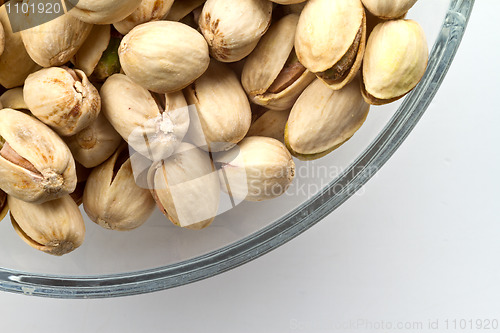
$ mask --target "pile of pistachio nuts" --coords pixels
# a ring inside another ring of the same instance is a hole
[[[293,156],[302,160],[317,159],[333,151],[352,137],[365,121],[371,105],[382,105],[399,99],[412,90],[423,77],[428,62],[428,47],[422,28],[414,21],[404,18],[417,0],[63,0],[65,14],[17,32],[12,26],[14,4],[30,4],[28,0],[11,0],[0,7],[0,221],[10,209],[11,222],[18,235],[32,247],[53,255],[62,255],[80,247],[85,237],[85,224],[79,208],[81,204],[90,219],[106,229],[129,230],[142,226],[157,206],[177,227],[201,229],[209,225],[218,214],[221,192],[240,200],[259,201],[276,198],[285,192],[295,176]],[[41,13],[28,13],[23,19],[34,19]]]

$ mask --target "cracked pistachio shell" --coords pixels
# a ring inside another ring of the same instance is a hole
[[[64,67],[53,67],[46,68],[29,75],[25,82],[23,93],[26,104],[35,117],[51,127],[62,136],[70,136],[77,133],[91,124],[98,117],[101,107],[101,100],[98,92],[95,87],[91,84],[84,72],[79,70],[74,70]]]
[[[83,243],[85,235],[85,227],[82,215],[77,205],[68,194],[58,199],[41,204],[28,203],[10,196],[8,198],[8,202],[11,214],[11,222],[16,232],[24,242],[36,249],[52,255],[60,256],[68,253],[76,249]]]
[[[74,191],[77,180],[74,160],[69,149],[59,136],[44,124],[33,117],[12,109],[2,109],[0,113],[0,188],[10,195],[22,200],[35,203],[41,203],[59,198]]]
[[[87,181],[85,188],[83,199],[84,208],[90,219],[99,225],[107,229],[122,231],[135,229],[145,223],[154,210],[155,203],[149,190],[141,188],[136,184],[127,145],[122,145],[109,159],[98,167],[94,168]]]
[[[87,127],[75,135],[64,139],[70,149],[76,161],[80,163],[87,168],[92,168],[98,166],[109,158],[116,150],[122,141],[122,137],[116,131],[105,117],[103,114],[99,114],[98,118]]]
[[[1,85],[8,89],[20,86],[22,86],[27,76],[40,68],[31,58],[28,54],[22,41],[21,34],[20,32],[15,33],[12,31],[5,4],[0,7],[0,23],[4,29],[5,46],[3,52],[0,56],[0,85]]]
[[[199,21],[200,29],[208,43],[211,55],[216,59],[223,62],[235,62],[240,60],[249,55],[256,46],[260,39],[268,29],[271,22],[272,10],[272,3],[267,0],[207,0],[203,8]]]
[[[9,209],[8,208],[7,198],[7,194],[1,190],[0,191],[0,222],[5,217]]]
[[[111,37],[111,30],[110,25],[93,25],[89,35],[75,55],[72,60],[76,68],[81,69],[88,77],[92,74],[104,52],[108,47]]]
[[[413,89],[419,83],[425,72],[428,60],[428,48],[424,31],[417,22],[410,20],[395,20],[383,22],[377,25],[370,36],[367,46],[363,67],[363,95],[369,104],[380,105],[389,103],[401,98]]]
[[[21,31],[22,40],[29,55],[36,63],[43,67],[61,66],[69,61],[73,57],[84,42],[92,29],[92,25],[81,21],[67,14],[64,14],[46,23]]]
[[[300,62],[309,70],[314,73],[334,90],[338,90],[353,80],[360,68],[363,57],[366,38],[366,15],[360,0],[309,0],[300,16],[295,37],[295,49]]]
[[[296,13],[286,16],[279,21],[272,25],[268,32],[264,35],[255,49],[247,59],[243,68],[242,75],[242,84],[250,99],[253,103],[264,106],[270,109],[283,110],[291,108],[293,104],[300,94],[314,79],[315,75],[306,69],[295,56],[294,47],[295,32],[299,17]]]
[[[152,166],[148,174],[148,182],[158,207],[170,220],[174,224],[181,227],[195,230],[204,228],[211,224],[218,212],[220,196],[220,189],[218,177],[212,162],[208,153],[188,143],[182,143],[174,154],[168,159],[157,163]]]
[[[181,92],[177,92],[159,96],[153,96],[148,90],[133,82],[128,76],[121,74],[115,74],[106,80],[101,89],[102,111],[113,127],[133,149],[151,160],[156,161],[169,157],[176,149],[188,131],[190,121],[186,100]]]
[[[147,22],[160,20],[167,15],[174,1],[175,0],[164,0],[160,1],[156,0],[142,0],[140,5],[134,12],[124,19],[122,21],[114,23],[116,30],[122,34],[125,35],[136,26]]]
[[[205,3],[205,0],[180,0],[174,2],[167,15],[165,19],[171,21],[180,21],[192,12],[192,11],[201,6]]]
[[[218,172],[221,185],[223,190],[235,198],[250,201],[262,201],[272,199],[284,194],[294,179],[295,173],[295,164],[289,152],[283,143],[273,138],[261,137],[247,137],[233,149],[218,156],[216,160],[221,166]]]
[[[198,146],[213,152],[228,150],[244,138],[250,127],[251,121],[251,109],[246,95],[237,77],[227,65],[216,61],[212,60],[208,69],[204,74],[185,90],[185,95],[189,105],[194,105],[198,115],[191,118],[193,124],[191,134],[193,142]]]
[[[124,72],[134,81],[150,91],[161,93],[169,93],[183,89],[204,73],[208,66],[209,62],[208,46],[202,35],[192,28],[182,23],[167,21],[156,21],[142,24],[134,28],[123,38],[118,51],[121,64]]]
[[[93,24],[112,24],[121,21],[131,14],[141,4],[141,0],[119,0],[121,1],[113,0],[65,0],[66,6],[68,9],[68,13],[72,15],[81,21]]]
[[[292,154],[302,160],[313,160],[324,156],[339,147],[354,135],[364,122],[368,114],[369,106],[364,100],[361,94],[359,78],[356,79],[339,91],[332,90],[320,80],[314,81],[301,95],[293,107],[288,120],[285,132],[285,142]]]
[[[256,136],[260,136],[273,138],[283,143],[284,143],[284,137],[285,127],[291,110],[280,111],[274,110],[269,110],[264,113],[253,122],[247,134],[247,137]]]
[[[394,19],[399,18],[405,15],[418,0],[361,0],[363,4],[369,12],[378,17],[385,19]]]
[[[3,93],[0,97],[0,105],[4,108],[9,108],[19,110],[27,110],[28,108],[24,100],[23,93],[23,88],[21,87],[17,87],[19,88],[14,88],[10,89]]]

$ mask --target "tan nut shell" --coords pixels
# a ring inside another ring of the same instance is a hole
[[[178,22],[162,21],[144,23],[134,28],[123,38],[118,51],[121,64],[124,72],[134,81],[149,90],[159,93],[166,93],[173,92],[183,89],[204,73],[208,66],[209,62],[208,46],[202,35],[188,26]]]
[[[94,25],[88,37],[75,55],[72,60],[76,68],[81,69],[88,77],[92,74],[103,54],[109,44],[111,36],[110,32],[111,30],[110,25]]]
[[[219,171],[219,178],[223,190],[235,198],[250,201],[260,201],[272,199],[284,194],[294,179],[295,173],[295,164],[290,154],[284,144],[273,138],[259,137],[247,137],[232,150],[218,156],[216,162],[223,164]]]
[[[233,62],[238,61],[249,55],[256,46],[259,40],[267,30],[271,22],[272,4],[269,0],[207,0],[203,8],[199,21],[200,29],[208,43],[211,55],[216,59],[223,62]]]
[[[70,14],[84,22],[95,24],[110,24],[121,21],[131,14],[135,9],[139,7],[141,0],[65,0]],[[68,3],[72,5],[68,7]]]
[[[0,24],[2,24],[4,28],[5,46],[4,51],[0,56],[0,85],[1,85],[8,89],[23,85],[27,76],[40,68],[29,56],[23,44],[20,32],[14,33],[12,31],[6,9],[5,4],[0,7]]]
[[[2,109],[0,120],[0,135],[15,153],[19,155],[16,159],[22,158],[29,163],[37,172],[31,171],[16,163],[10,162],[13,153],[9,152],[10,159],[6,159],[0,149],[0,188],[8,194],[25,201],[36,203],[42,203],[46,201],[56,199],[74,191],[77,180],[74,160],[69,149],[59,136],[44,124],[33,117],[12,109]],[[2,150],[6,147],[4,143]]]
[[[256,136],[260,136],[273,138],[283,143],[284,143],[284,135],[286,124],[291,110],[281,111],[273,110],[269,110],[256,119],[252,124],[247,134],[247,137]]]
[[[251,109],[246,95],[236,75],[225,64],[212,60],[207,71],[189,87],[185,89],[185,95],[188,103],[196,108],[197,112],[197,116],[191,117],[192,127],[190,134],[194,142],[197,146],[214,152],[227,150],[243,139],[250,127],[251,121]]]
[[[218,211],[220,196],[220,189],[218,177],[208,153],[188,143],[182,143],[174,155],[168,159],[152,166],[148,176],[149,186],[159,208],[175,225],[190,229],[202,229],[211,224]]]
[[[116,150],[122,141],[122,137],[118,134],[103,114],[99,114],[98,118],[87,127],[75,135],[64,139],[70,149],[76,161],[77,161],[87,168],[92,168],[98,166],[109,158]]]
[[[374,15],[381,18],[386,19],[393,19],[402,17],[406,13],[410,10],[417,1],[418,0],[361,0],[364,6]]]
[[[155,203],[149,190],[141,188],[137,186],[134,178],[131,161],[128,155],[120,156],[123,153],[128,154],[127,146],[123,145],[105,163],[93,169],[86,183],[83,199],[84,208],[90,219],[104,228],[121,231],[130,230],[134,229],[144,224],[154,210]],[[119,159],[127,157],[124,163]]]
[[[0,57],[2,53],[3,53],[5,45],[5,34],[2,23],[0,21]]]
[[[40,70],[28,76],[26,80],[23,92],[25,101],[30,111],[40,120],[51,127],[58,133],[63,136],[70,136],[77,133],[91,124],[97,117],[101,108],[101,101],[97,89],[92,85],[83,71],[57,67],[52,67]]]
[[[180,1],[174,1],[172,6],[165,19],[171,21],[180,21],[195,9],[204,4],[205,0],[182,0]]]
[[[428,60],[428,48],[424,32],[417,22],[410,20],[394,20],[378,24],[373,31],[368,41],[363,67],[363,94],[367,102],[376,105],[389,103],[402,97],[414,88],[419,83],[425,72]]]
[[[366,15],[360,0],[309,0],[300,16],[295,37],[295,47],[297,55],[301,63],[312,72],[318,74],[329,70],[345,56],[353,44],[360,28],[362,32],[360,43],[354,63],[343,80],[329,84],[332,89],[338,90],[353,80],[361,65],[363,57],[366,37]]]
[[[299,17],[296,13],[286,16],[276,23],[272,25],[268,32],[264,35],[255,49],[247,59],[243,68],[241,81],[244,88],[251,100],[256,104],[262,105],[270,109],[283,110],[290,109],[300,94],[314,79],[315,75],[307,70],[286,89],[278,93],[267,92],[268,90],[279,75],[283,69],[294,47],[295,32]]]
[[[164,0],[160,1],[156,0],[142,0],[140,5],[134,12],[124,19],[122,21],[114,23],[114,26],[119,33],[125,35],[136,26],[146,22],[155,21],[159,20],[166,16],[170,9],[174,1],[175,0]]]
[[[45,67],[60,66],[68,62],[74,56],[89,34],[92,28],[92,25],[81,21],[68,14],[64,14],[46,23],[21,31],[22,40],[30,57],[39,65]]]
[[[3,93],[0,97],[0,105],[4,108],[9,108],[17,110],[21,110],[22,109],[27,110],[28,108],[24,100],[23,93],[23,88],[21,87],[17,87],[19,88],[14,88],[10,89]]]
[[[27,244],[36,249],[52,255],[60,256],[68,253],[76,249],[83,243],[85,235],[85,227],[83,218],[77,205],[69,195],[66,195],[61,198],[38,205],[22,201],[10,196],[8,198],[9,207],[11,212],[11,221],[14,228],[18,234]]]
[[[294,156],[304,160],[316,159],[327,154],[341,145],[354,135],[364,122],[368,114],[369,106],[364,100],[361,94],[359,78],[355,80],[337,92],[332,90],[320,80],[316,80],[304,91],[295,104],[290,114],[285,132],[285,143]]]
[[[149,91],[134,82],[124,74],[115,74],[106,80],[101,89],[102,105],[102,111],[114,128],[133,149],[152,160],[156,161],[167,158],[175,151],[189,129],[189,113],[185,98],[181,92],[166,94],[166,105],[165,112],[161,112],[155,100]]]

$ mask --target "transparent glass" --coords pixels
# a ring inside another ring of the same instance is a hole
[[[418,21],[424,28],[429,44],[434,43],[427,71],[419,86],[402,101],[388,106],[372,108],[365,124],[346,144],[328,156],[313,162],[297,162],[297,176],[293,184],[285,195],[275,200],[259,203],[246,202],[220,215],[210,227],[198,232],[176,228],[157,211],[142,228],[129,232],[115,232],[103,229],[86,219],[87,233],[85,243],[73,253],[59,258],[41,253],[29,247],[16,235],[7,218],[0,222],[0,290],[42,296],[65,298],[86,298],[111,297],[145,293],[175,287],[216,275],[252,260],[280,246],[314,225],[352,196],[384,165],[413,129],[431,102],[445,76],[459,46],[474,4],[474,0],[420,0],[410,12],[409,17]]]

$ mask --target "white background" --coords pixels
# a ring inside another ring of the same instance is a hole
[[[0,293],[1,332],[148,332],[274,332],[431,332],[429,320],[443,332],[477,332],[481,330],[453,330],[453,320],[500,319],[500,221],[499,215],[500,163],[500,110],[498,103],[500,92],[500,48],[498,44],[499,0],[478,0],[462,46],[444,83],[431,106],[410,136],[394,156],[365,187],[361,195],[356,195],[320,223],[299,237],[267,255],[232,271],[191,285],[146,295],[104,300],[56,300]],[[384,325],[417,325],[422,322],[422,329],[383,329]]]

